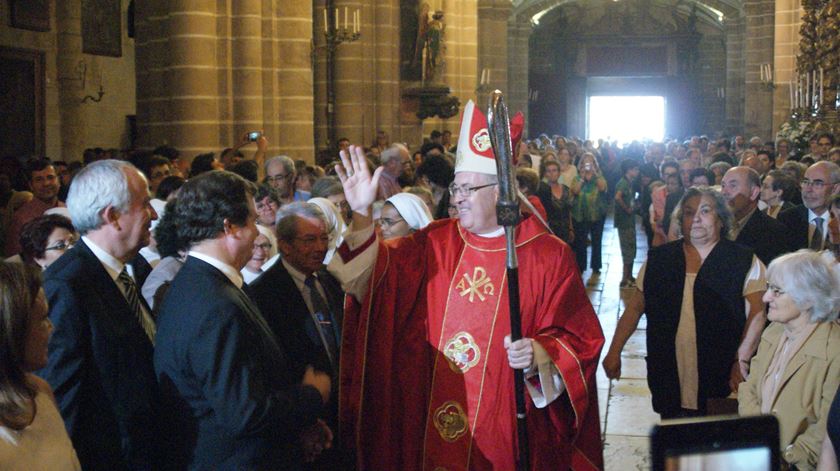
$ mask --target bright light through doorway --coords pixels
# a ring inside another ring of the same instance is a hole
[[[634,140],[645,140],[662,141],[665,133],[665,99],[661,96],[590,96],[589,103],[588,138],[593,140],[604,139],[615,140],[621,144],[630,142]]]

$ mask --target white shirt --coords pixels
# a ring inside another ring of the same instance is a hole
[[[222,272],[237,288],[241,289],[243,285],[244,281],[239,271],[232,266],[213,257],[196,251],[189,251],[188,255],[205,262]]]
[[[127,273],[134,281],[139,293],[139,284],[133,272],[133,267],[122,262],[117,259],[100,247],[86,236],[81,236],[84,242],[104,267],[106,271],[124,296],[126,296],[125,288],[122,283],[118,281],[119,274],[125,269]],[[145,308],[141,302],[141,310],[147,315]]]
[[[141,296],[141,290],[139,284],[134,276],[133,267],[124,263],[117,259],[100,247],[86,236],[82,236],[82,240],[101,263],[124,297],[128,300],[125,288],[122,282],[118,282],[118,278],[121,272],[125,269],[129,276],[134,280],[136,287],[138,297]],[[149,313],[146,309],[143,303],[139,303],[142,313],[153,326],[154,324]]]

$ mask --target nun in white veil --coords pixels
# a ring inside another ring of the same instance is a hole
[[[403,192],[394,195],[387,199],[382,209],[378,222],[383,238],[387,240],[408,235],[415,231],[426,227],[433,219],[428,207],[424,201],[416,195]]]

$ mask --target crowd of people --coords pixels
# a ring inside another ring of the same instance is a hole
[[[0,234],[5,262],[0,262],[0,467],[66,469],[514,469],[518,457],[511,368],[524,371],[532,469],[603,468],[594,371],[605,339],[584,287],[598,282],[604,264],[601,248],[609,214],[619,237],[623,268],[619,287],[628,300],[602,365],[610,378],[621,377],[621,351],[644,314],[647,318],[647,372],[654,410],[666,418],[713,415],[721,399],[736,397],[740,414],[772,413],[780,420],[782,458],[797,469],[837,469],[840,409],[834,396],[840,382],[840,267],[840,151],[830,133],[815,134],[810,152],[798,156],[786,140],[690,137],[684,141],[617,143],[543,135],[515,142],[516,177],[525,215],[517,230],[523,339],[510,340],[503,230],[494,217],[499,180],[483,114],[468,103],[456,143],[449,131],[435,131],[415,152],[381,132],[367,148],[339,139],[338,154],[320,153],[313,163],[284,156],[267,156],[268,136],[245,136],[233,147],[187,160],[171,147],[128,153],[91,149],[77,163],[7,158],[0,170]],[[645,262],[635,274],[637,230],[648,240]]]

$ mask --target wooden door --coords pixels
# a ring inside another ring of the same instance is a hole
[[[44,53],[39,51],[0,47],[0,89],[0,157],[9,155],[24,159],[32,156],[43,157],[45,150],[44,82],[45,78]]]

